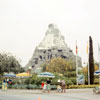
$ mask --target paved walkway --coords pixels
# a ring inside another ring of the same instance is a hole
[[[100,100],[100,94],[94,94],[92,90],[93,89],[68,89],[67,88],[66,93],[57,93],[55,90],[51,91],[50,92],[50,93],[45,92],[45,94],[54,95],[64,96],[68,97],[72,97],[84,99],[91,100]],[[17,94],[22,94],[20,93],[25,94],[43,94],[42,90],[21,90],[15,89],[17,90],[10,89],[6,91],[4,91],[0,90],[0,94],[6,94],[4,93],[9,94],[14,94],[12,93]]]
[[[80,98],[90,100],[100,100],[100,94],[94,94],[92,90],[93,89],[67,89],[65,95],[64,93],[60,95],[66,96]]]

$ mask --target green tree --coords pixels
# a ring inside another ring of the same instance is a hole
[[[61,58],[62,57],[58,57],[58,58],[51,59],[51,60],[46,67],[46,71],[59,73],[64,74],[66,74],[67,71],[73,71],[74,70],[75,72],[75,66],[71,66],[76,64],[73,64],[73,62],[69,61],[66,60]]]
[[[46,69],[47,63],[44,63],[40,65],[42,68],[42,70],[43,72],[47,70]]]
[[[9,72],[7,73],[12,72],[17,73],[23,70],[23,69],[20,64],[18,60],[13,56],[11,54],[7,54],[3,53],[4,54],[0,54],[0,73],[3,74],[5,72]]]
[[[90,84],[93,84],[94,82],[94,64],[93,51],[93,45],[91,35],[89,38],[89,68],[90,80]]]

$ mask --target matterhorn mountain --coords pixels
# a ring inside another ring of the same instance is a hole
[[[48,30],[46,31],[45,36],[42,42],[39,44],[38,49],[51,49],[52,47],[61,48],[66,48],[67,45],[65,43],[64,37],[62,36],[59,30],[56,25],[52,24],[49,24],[48,26]]]
[[[57,26],[53,24],[49,24],[48,27],[47,31],[45,32],[45,36],[44,38],[37,47],[36,47],[31,59],[29,61],[27,65],[26,64],[26,69],[27,69],[31,66],[34,71],[38,68],[40,68],[40,66],[44,63],[48,61],[50,61],[50,59],[58,57],[61,57],[65,59],[71,60],[75,62],[76,58],[76,57],[73,52],[68,46],[67,48],[67,44],[65,42],[64,35],[63,37],[60,31],[57,27]],[[81,59],[82,58],[78,57],[78,63],[79,61],[78,65],[81,67],[82,66],[81,61]]]

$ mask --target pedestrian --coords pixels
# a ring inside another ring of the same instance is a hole
[[[49,79],[47,79],[47,90],[49,94],[51,88],[50,83],[51,85],[51,80]]]
[[[44,81],[42,81],[41,85],[42,91],[44,87]]]
[[[60,85],[58,85],[57,88],[57,92],[61,92],[62,90]]]
[[[64,80],[61,81],[62,92],[64,92],[65,94],[66,90],[65,92],[65,87],[66,85]]]
[[[46,82],[44,82],[43,91],[44,93],[47,89],[47,85]]]

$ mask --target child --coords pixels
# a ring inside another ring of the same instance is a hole
[[[47,86],[45,82],[44,83],[43,91],[44,93],[47,89]]]
[[[42,82],[41,85],[42,91],[44,87],[44,82]]]
[[[60,85],[58,85],[57,88],[57,92],[61,92],[62,90]]]

